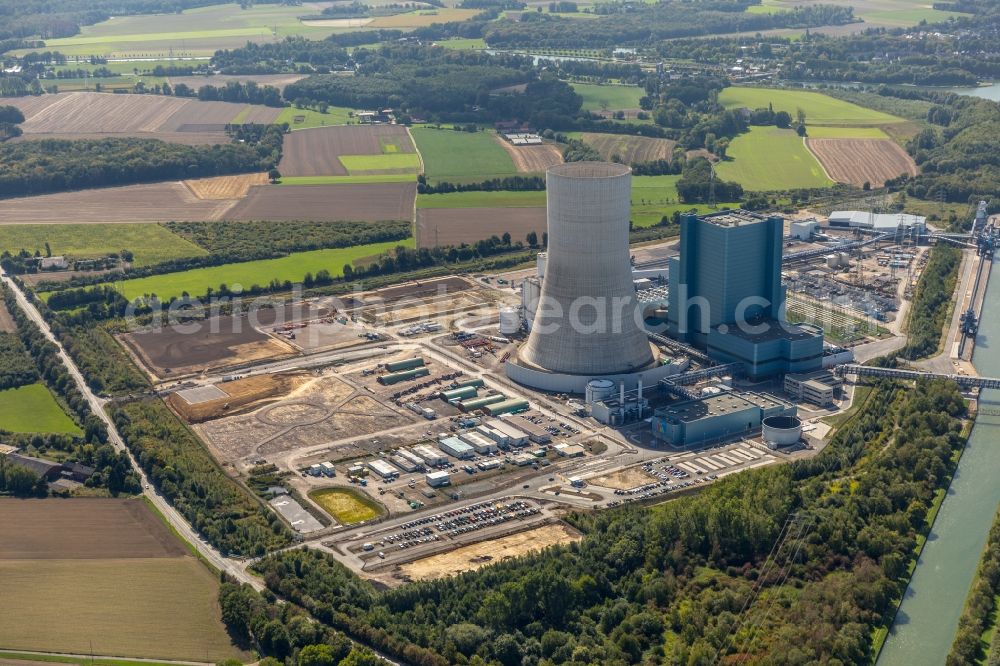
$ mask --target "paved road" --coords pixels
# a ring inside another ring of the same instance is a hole
[[[155,490],[135,458],[126,446],[115,425],[104,409],[105,402],[91,390],[75,363],[52,333],[48,324],[37,309],[27,298],[19,286],[4,273],[0,272],[0,279],[14,294],[21,309],[28,317],[58,349],[58,354],[81,393],[85,397],[92,412],[104,422],[108,431],[109,441],[117,450],[125,452],[129,457],[142,485],[144,495],[161,513],[172,527],[197,550],[200,555],[218,569],[226,572],[241,582],[249,583],[259,590],[264,588],[263,583],[257,578],[247,573],[238,562],[225,557],[218,551],[206,543],[172,505]]]

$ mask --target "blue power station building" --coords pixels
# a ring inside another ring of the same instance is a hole
[[[680,256],[669,259],[668,331],[671,336],[706,350],[708,356],[723,362],[741,362],[751,378],[791,372],[808,372],[823,367],[823,336],[787,323],[784,317],[785,292],[781,278],[784,221],[781,217],[760,215],[740,210],[703,216],[689,215],[681,219]]]

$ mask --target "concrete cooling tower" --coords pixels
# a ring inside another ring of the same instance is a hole
[[[539,373],[590,377],[636,373],[654,366],[652,350],[635,312],[638,305],[632,280],[628,243],[631,186],[631,169],[625,165],[589,162],[575,162],[551,167],[546,174],[547,200],[548,254],[538,307],[530,336],[520,350],[514,367],[508,365],[508,374],[516,381],[553,390],[569,390],[568,384],[538,379]]]

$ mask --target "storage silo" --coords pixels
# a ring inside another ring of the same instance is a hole
[[[502,305],[499,309],[499,331],[501,335],[511,335],[515,334],[520,330],[521,324],[521,319],[518,310],[514,308]]]
[[[651,348],[636,312],[638,305],[633,288],[628,246],[631,187],[631,169],[625,165],[595,162],[573,162],[552,167],[546,173],[548,249],[540,300],[529,339],[519,352],[518,363],[551,373],[594,376],[635,372],[651,366],[654,361]]]

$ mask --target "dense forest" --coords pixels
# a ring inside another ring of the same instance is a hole
[[[394,590],[377,590],[323,553],[299,550],[268,556],[256,566],[273,592],[303,607],[327,625],[415,664],[633,664],[648,661],[709,665],[728,658],[781,660],[775,663],[864,663],[871,658],[871,632],[887,623],[906,584],[918,534],[927,531],[927,514],[938,491],[947,483],[963,439],[959,420],[966,408],[953,384],[923,381],[912,388],[877,384],[859,411],[815,459],[751,471],[721,480],[699,493],[652,508],[629,507],[571,517],[571,522],[587,534],[583,541],[440,580],[412,583]]]
[[[46,139],[36,141],[0,144],[0,197],[21,196],[67,190],[214,176],[248,172],[265,171],[275,166],[280,158],[281,128],[271,133],[277,136],[277,144],[268,136],[256,144],[241,143],[207,146],[192,146],[169,143],[154,139],[116,138],[77,140]]]

